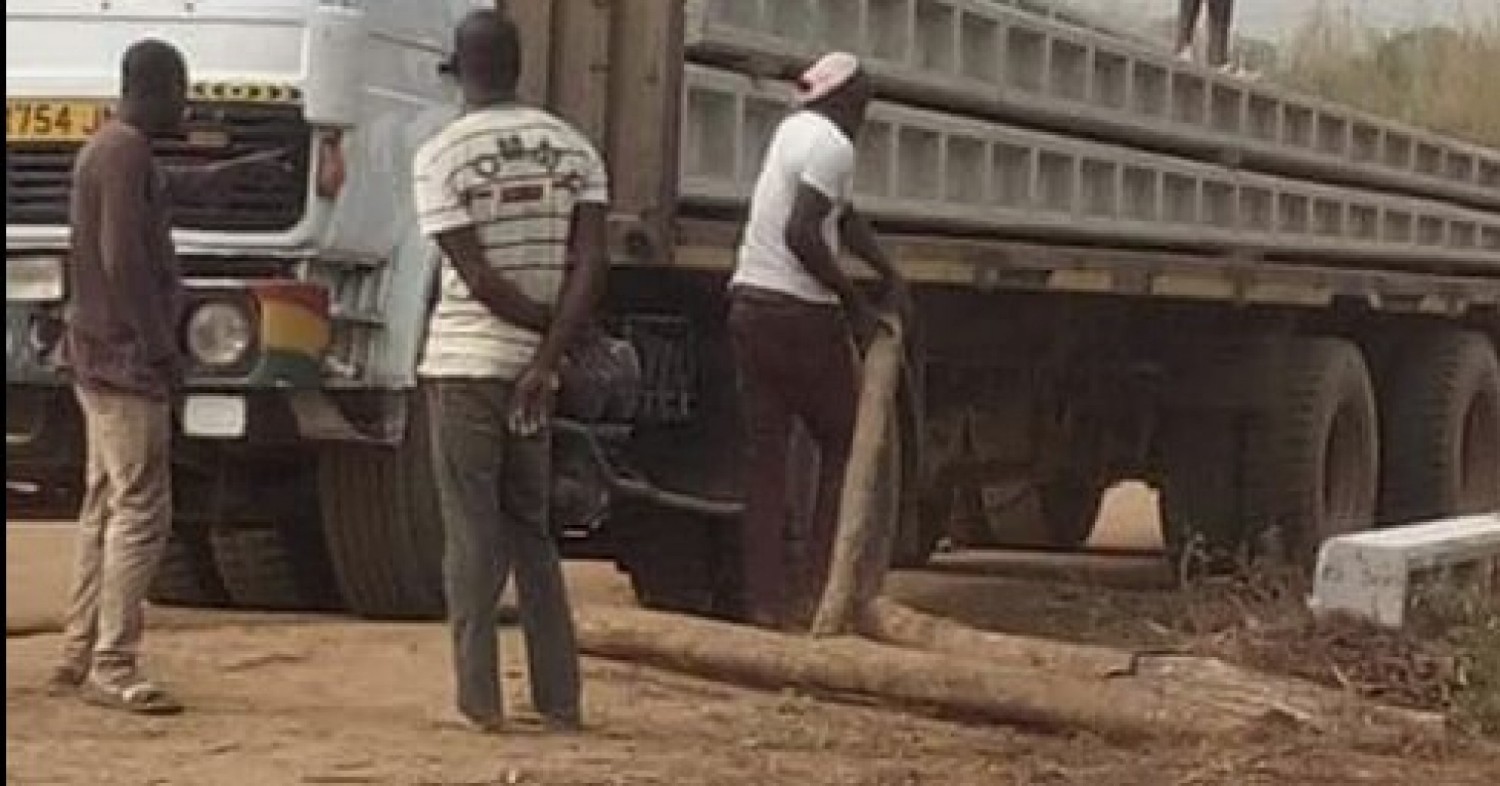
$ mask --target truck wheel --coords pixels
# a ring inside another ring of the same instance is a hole
[[[1269,387],[1267,426],[1247,433],[1246,484],[1247,520],[1277,536],[1289,557],[1311,571],[1323,540],[1333,536],[1361,530],[1373,525],[1377,497],[1380,450],[1373,385],[1362,354],[1352,342],[1336,338],[1298,338],[1287,344],[1283,368]]]
[[[445,609],[441,565],[443,542],[441,519],[432,476],[428,422],[421,396],[412,396],[407,415],[407,434],[398,447],[345,445],[329,447],[320,456],[319,487],[325,537],[337,584],[349,609],[358,615],[375,618],[426,619],[442,617]]]
[[[616,534],[616,557],[621,567],[629,576],[634,594],[642,606],[657,610],[737,620],[742,617],[737,520],[722,520],[686,512],[620,503],[612,515],[611,531]]]
[[[1203,560],[1214,570],[1228,565],[1243,548],[1247,528],[1240,506],[1242,422],[1232,414],[1194,410],[1174,412],[1162,445],[1165,470],[1161,485],[1162,534],[1167,554],[1173,564],[1182,568],[1184,559]]]
[[[161,560],[148,592],[148,599],[154,604],[206,608],[220,608],[228,605],[230,600],[214,559],[213,549],[206,530],[195,525],[175,527],[167,542]]]
[[[1381,522],[1397,524],[1500,509],[1500,368],[1494,348],[1484,336],[1471,332],[1443,331],[1409,342],[1381,380],[1381,421],[1385,429],[1380,506]]]
[[[1045,482],[1037,487],[1038,500],[1048,540],[1052,546],[1062,549],[1079,550],[1086,545],[1096,525],[1104,491],[1103,487],[1092,478],[1087,479],[1071,476],[1066,476]]]
[[[921,568],[929,562],[947,531],[950,516],[929,510],[925,506],[909,504],[912,498],[911,471],[904,446],[906,436],[898,421],[892,424],[885,454],[882,458],[881,476],[877,479],[876,499],[872,509],[893,535],[889,546],[876,549],[888,551],[890,567],[905,569]]]
[[[337,607],[326,554],[312,526],[264,524],[216,525],[209,534],[215,563],[229,598],[235,607],[280,611],[323,611]]]

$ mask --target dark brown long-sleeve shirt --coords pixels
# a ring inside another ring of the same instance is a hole
[[[68,266],[69,297],[65,356],[77,384],[162,399],[169,396],[179,364],[178,327],[183,298],[181,279],[170,234],[170,204],[165,173],[153,159],[147,136],[126,123],[112,120],[81,149],[74,167],[71,197],[71,254]]]

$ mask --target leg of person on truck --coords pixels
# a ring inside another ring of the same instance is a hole
[[[1207,58],[1208,66],[1225,70],[1230,64],[1231,33],[1233,12],[1233,0],[1207,0],[1208,51]]]
[[[604,164],[588,140],[557,117],[514,101],[521,60],[519,34],[512,20],[492,9],[472,11],[458,28],[451,72],[461,81],[465,112],[418,151],[413,165],[416,201],[423,232],[435,238],[443,253],[441,278],[419,369],[432,418],[434,470],[446,537],[444,571],[460,712],[468,723],[482,731],[498,730],[504,718],[497,660],[497,607],[507,577],[514,568],[535,708],[551,728],[572,729],[580,724],[579,670],[574,630],[548,505],[551,469],[548,424],[562,356],[591,314],[605,276],[608,188]]]
[[[869,82],[853,55],[837,53],[824,57],[799,79],[799,110],[784,120],[775,132],[751,201],[750,215],[732,281],[730,327],[742,382],[749,440],[743,570],[745,615],[754,624],[783,628],[810,609],[831,555],[843,476],[853,432],[857,399],[852,336],[864,339],[872,333],[876,319],[872,305],[838,265],[835,255],[844,244],[878,271],[889,292],[905,301],[905,288],[868,226],[850,206],[854,169],[854,139],[872,94]],[[801,419],[818,445],[820,469],[816,504],[807,539],[809,547],[801,577],[787,569],[787,452],[793,418]]]
[[[1207,52],[1207,62],[1211,67],[1222,68],[1229,63],[1230,34],[1233,12],[1233,0],[1180,0],[1176,41],[1174,49],[1179,59],[1190,60],[1198,23],[1206,5],[1208,33]]]
[[[145,40],[130,47],[123,58],[122,99],[118,117],[102,127],[78,154],[73,177],[68,315],[63,347],[84,419],[87,448],[87,492],[80,515],[78,553],[66,619],[62,660],[50,679],[54,692],[82,688],[86,699],[114,708],[149,713],[174,712],[180,705],[141,674],[138,661],[144,623],[144,600],[171,529],[170,401],[180,366],[176,333],[183,295],[171,237],[167,177],[152,156],[151,139],[177,130],[186,106],[187,70],[179,51],[164,43]]]

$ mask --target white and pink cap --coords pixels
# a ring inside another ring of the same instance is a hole
[[[860,64],[858,58],[846,52],[835,52],[823,56],[797,79],[796,101],[804,106],[829,96],[850,82],[860,72]]]

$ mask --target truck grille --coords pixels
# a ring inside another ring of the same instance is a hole
[[[299,107],[248,103],[201,102],[193,104],[185,134],[156,143],[159,160],[165,164],[205,164],[255,152],[285,148],[291,166],[280,172],[271,167],[255,167],[230,178],[212,199],[174,205],[174,226],[187,229],[222,231],[284,231],[294,226],[302,217],[306,205],[310,159],[310,130]],[[68,190],[78,143],[27,143],[6,146],[6,215],[8,224],[55,225],[68,222]]]

